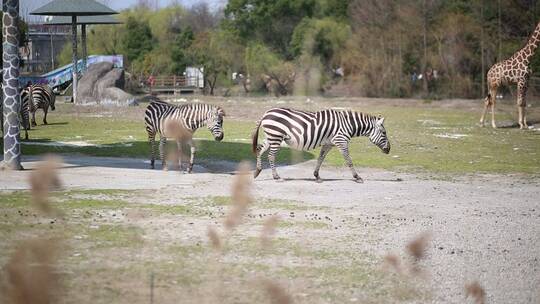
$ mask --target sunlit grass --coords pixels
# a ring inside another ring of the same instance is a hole
[[[516,128],[501,128],[494,130],[488,127],[484,128],[477,127],[478,113],[472,113],[464,110],[416,107],[393,107],[384,105],[358,109],[370,113],[382,113],[386,118],[386,127],[391,140],[392,148],[390,155],[385,155],[366,138],[354,138],[349,150],[356,167],[380,168],[404,171],[425,171],[437,173],[540,173],[540,133],[536,130],[520,130]],[[118,115],[111,117],[95,117],[91,115],[64,114],[62,110],[73,106],[69,105],[60,105],[58,110],[50,116],[48,126],[39,125],[30,132],[30,142],[55,143],[61,145],[47,146],[24,143],[22,149],[24,155],[36,155],[46,153],[76,153],[94,156],[127,157],[148,158],[150,152],[142,119],[129,118]],[[254,160],[254,156],[251,152],[251,136],[255,125],[255,121],[225,119],[225,139],[221,142],[214,141],[207,129],[199,129],[194,136],[198,148],[196,159],[202,161],[222,160],[229,161]],[[302,153],[296,153],[284,147],[278,155],[278,164],[288,164],[304,160],[315,159],[318,155],[318,150]],[[334,148],[327,158],[325,165],[338,166],[343,165],[343,157]],[[513,119],[507,114],[498,114],[498,121]],[[264,156],[265,166],[267,161]]]

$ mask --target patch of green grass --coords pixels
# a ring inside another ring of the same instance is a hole
[[[90,227],[86,227],[79,232],[87,234],[90,241],[98,247],[115,247],[113,248],[123,247],[140,246],[143,242],[143,237],[144,232],[141,227],[106,224],[99,224],[96,228]]]
[[[358,109],[370,113],[381,113],[387,118],[385,125],[389,135],[392,147],[390,155],[385,155],[366,138],[356,138],[351,141],[350,153],[356,167],[384,168],[392,170],[430,172],[438,174],[489,173],[520,173],[537,174],[540,170],[540,132],[513,128],[503,128],[495,129],[477,127],[478,114],[459,109],[443,108],[438,106],[438,102],[434,102],[427,107],[408,107],[404,100],[404,105],[399,107],[385,106],[371,106]],[[64,142],[81,141],[102,146],[42,146],[23,143],[22,150],[24,155],[33,155],[47,153],[77,153],[96,156],[131,157],[148,158],[150,151],[142,119],[131,119],[119,117],[93,117],[65,113],[61,110],[71,106],[62,104],[51,118],[51,124],[47,126],[39,125],[30,132],[30,142]],[[255,126],[253,121],[226,119],[224,124],[225,138],[222,142],[216,142],[204,127],[194,134],[198,149],[196,158],[200,160],[224,160],[229,161],[254,160],[254,156],[251,152],[250,136]],[[316,158],[320,150],[298,153],[293,150],[283,147],[278,154],[277,161],[279,165],[295,163]],[[340,153],[334,148],[327,157],[325,165],[342,166],[344,162]],[[509,114],[497,114],[498,122],[513,120],[516,118]],[[324,177],[324,165],[320,175]],[[267,168],[267,160],[265,155],[264,163]]]
[[[381,107],[379,112],[384,114],[386,118],[385,124],[391,143],[391,151],[389,155],[384,154],[366,138],[357,138],[352,140],[352,144],[349,150],[356,167],[373,167],[403,171],[408,170],[455,174],[462,173],[525,173],[538,174],[540,170],[540,131],[525,131],[513,128],[507,129],[501,128],[494,130],[490,128],[481,128],[477,126],[478,115],[462,110],[425,108],[389,107]],[[327,164],[338,166],[344,163],[342,155],[334,148],[327,157]],[[512,119],[507,116],[500,116],[499,121]],[[324,177],[324,165],[320,172]]]

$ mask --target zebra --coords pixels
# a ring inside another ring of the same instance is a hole
[[[167,132],[167,124],[171,122],[187,132],[187,136],[183,136],[183,140],[189,145],[191,154],[188,169],[188,173],[192,173],[195,152],[195,148],[192,141],[192,135],[197,129],[206,125],[216,141],[220,141],[224,138],[223,125],[223,118],[225,114],[224,110],[218,106],[207,104],[187,104],[178,106],[159,100],[153,100],[148,106],[145,112],[145,121],[148,138],[151,148],[151,158],[150,167],[154,170],[155,154],[155,137],[158,132],[160,136],[159,150],[163,169],[166,169],[165,146],[168,137],[176,137],[178,148],[181,148],[181,138],[172,134],[166,134],[171,132]]]
[[[280,179],[275,167],[275,157],[283,141],[293,148],[299,150],[310,150],[322,146],[316,167],[313,173],[317,182],[321,182],[319,170],[326,156],[334,145],[339,149],[356,182],[363,183],[362,179],[355,170],[349,152],[349,142],[352,137],[363,136],[368,136],[371,142],[377,146],[387,155],[390,151],[390,144],[384,126],[384,118],[358,112],[350,111],[329,109],[317,112],[309,112],[285,108],[274,108],[267,111],[258,123],[252,139],[252,151],[257,157],[254,178],[258,176],[262,170],[261,156],[269,149],[268,158],[274,180]],[[262,145],[258,145],[258,135],[261,125],[264,131],[265,139]]]
[[[29,112],[29,102],[30,100],[28,92],[25,88],[20,93],[21,103],[19,113],[21,125],[22,125],[25,131],[25,139],[27,140],[29,139],[28,134],[28,130],[30,129]],[[3,91],[2,93],[2,101],[0,101],[0,105],[1,127],[2,134],[4,134],[4,128],[3,99]]]
[[[51,87],[45,84],[34,84],[27,87],[27,88],[31,97],[30,107],[30,111],[32,115],[32,121],[31,119],[32,126],[37,126],[35,118],[35,114],[38,109],[43,109],[44,115],[43,120],[43,124],[47,125],[47,113],[50,106],[51,111],[55,111],[55,101],[56,97]]]

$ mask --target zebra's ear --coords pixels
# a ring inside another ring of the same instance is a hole
[[[379,117],[377,121],[377,125],[382,126],[384,123],[385,118],[383,117]]]

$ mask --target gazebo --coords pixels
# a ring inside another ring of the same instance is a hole
[[[83,52],[82,51],[83,70],[86,70],[87,66],[87,53],[86,30],[86,25],[95,25],[118,24],[123,23],[116,18],[110,15],[96,15],[94,16],[78,16],[76,23],[81,26],[81,41]],[[72,20],[67,16],[53,16],[51,19],[45,20],[44,24],[49,25],[72,25]]]
[[[78,74],[77,69],[77,16],[85,16],[108,15],[118,14],[117,12],[102,4],[94,0],[54,0],[49,3],[29,13],[32,15],[57,16],[64,16],[68,17],[71,16],[72,36],[73,53],[72,60],[72,68],[73,78],[72,82],[74,103],[77,103],[76,98]]]

